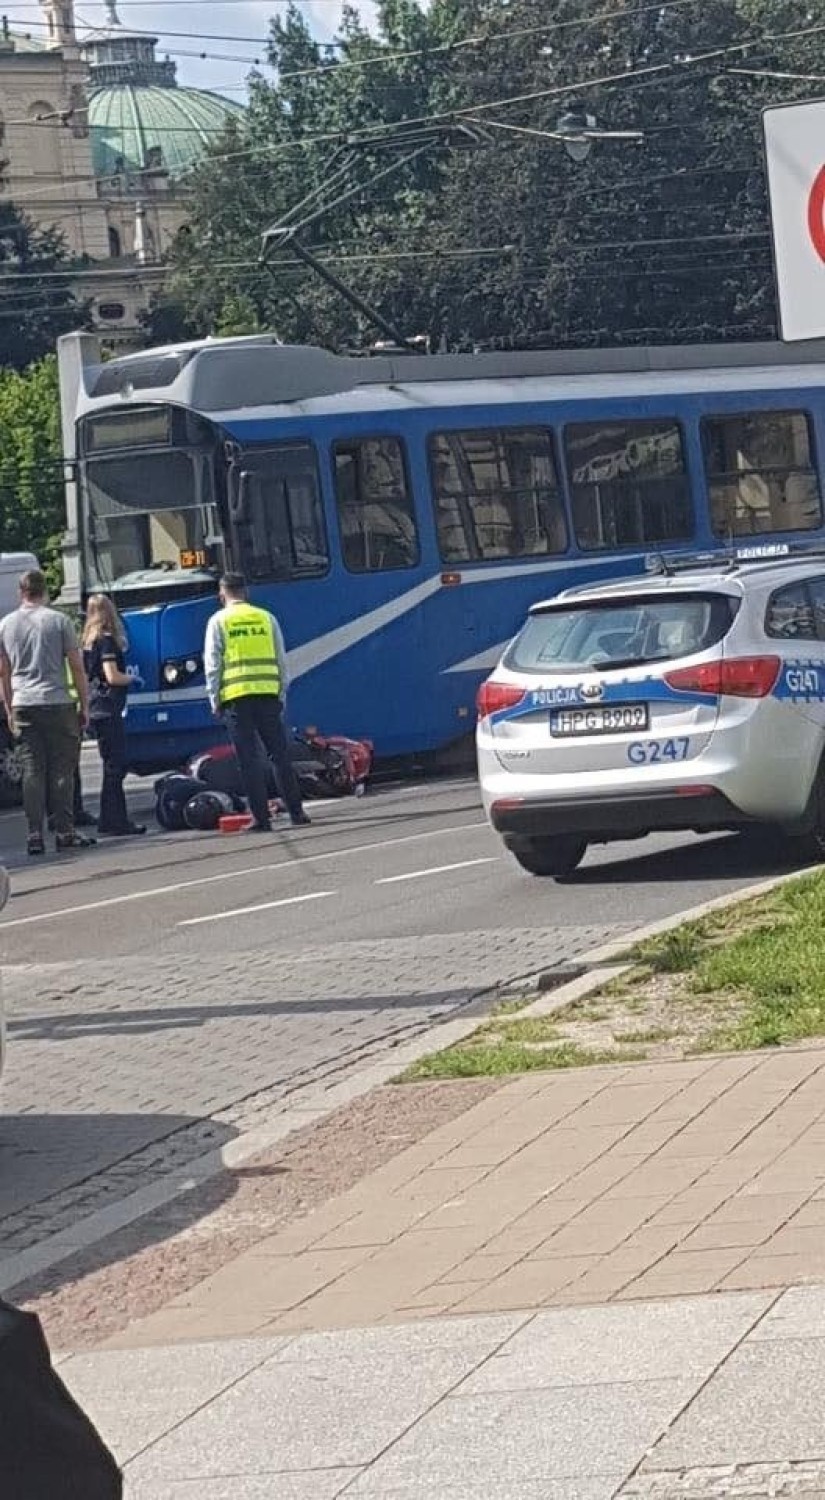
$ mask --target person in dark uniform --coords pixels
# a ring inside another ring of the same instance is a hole
[[[117,838],[146,834],[146,826],[132,821],[128,815],[123,785],[126,772],[126,747],[124,721],[127,693],[132,681],[125,669],[126,635],[115,606],[107,596],[98,594],[89,598],[83,636],[84,664],[89,684],[89,723],[97,742],[103,768],[98,832]]]
[[[254,820],[250,832],[271,832],[265,756],[266,751],[275,768],[279,791],[295,827],[311,823],[302,806],[301,795],[289,751],[284,719],[284,701],[288,683],[286,656],[280,624],[271,613],[248,602],[245,578],[233,573],[221,578],[219,596],[222,607],[208,621],[204,650],[204,666],[208,693],[214,716],[223,718],[237,755],[243,785]]]

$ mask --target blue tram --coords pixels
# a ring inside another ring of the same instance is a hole
[[[130,765],[141,772],[175,765],[213,740],[201,656],[205,623],[215,606],[216,574],[227,566],[245,573],[254,599],[275,611],[284,629],[293,680],[288,713],[291,723],[373,739],[378,757],[436,754],[470,733],[476,689],[533,602],[571,585],[641,571],[652,552],[819,540],[824,532],[821,453],[825,452],[825,345],[765,345],[467,355],[339,357],[318,348],[284,346],[271,336],[198,342],[101,361],[92,336],[74,333],[59,342],[64,441],[71,477],[67,485],[66,600],[79,601],[95,589],[111,592],[126,620],[134,685],[127,720]]]

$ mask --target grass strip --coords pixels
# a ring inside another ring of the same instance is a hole
[[[625,958],[634,965],[631,972],[598,992],[545,1016],[513,1016],[511,1007],[503,1007],[463,1042],[417,1061],[398,1081],[491,1076],[661,1058],[677,1058],[712,1052],[749,1050],[797,1043],[825,1035],[825,871],[817,871],[768,894],[713,913],[636,946]]]

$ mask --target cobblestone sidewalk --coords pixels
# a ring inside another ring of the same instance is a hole
[[[4,986],[11,1041],[0,1116],[0,1253],[18,1252],[254,1126],[261,1116],[312,1085],[339,1080],[379,1052],[423,1032],[499,982],[570,961],[627,929],[584,926],[565,929],[526,929],[320,946],[305,954],[252,950],[239,966],[237,954],[220,961],[147,955],[109,962],[19,967],[5,971]]]

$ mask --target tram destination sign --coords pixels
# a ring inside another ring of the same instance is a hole
[[[91,415],[85,419],[85,447],[87,452],[96,453],[134,447],[167,445],[171,440],[170,409],[166,406],[142,407]]]

